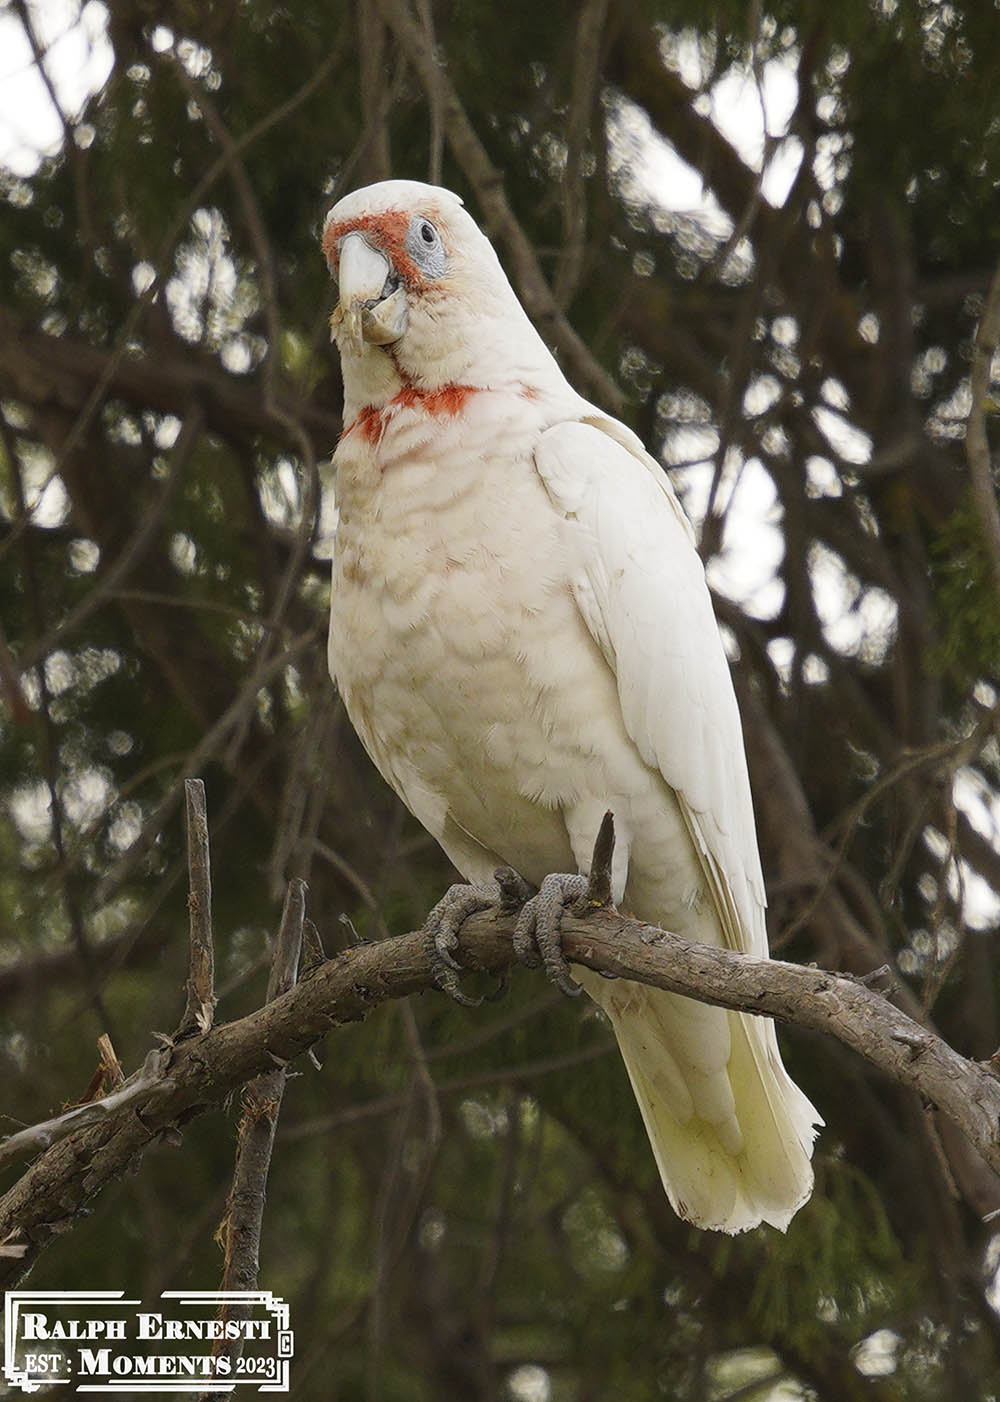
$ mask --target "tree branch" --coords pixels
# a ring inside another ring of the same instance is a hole
[[[1000,512],[998,508],[986,424],[988,411],[996,407],[990,403],[992,361],[1000,340],[1000,264],[994,273],[986,299],[983,315],[975,338],[970,379],[971,404],[966,431],[966,449],[974,499],[988,556],[995,590],[1000,597]]]
[[[220,1289],[225,1292],[251,1292],[257,1290],[260,1241],[268,1177],[277,1121],[284,1093],[287,1073],[285,1064],[279,1064],[244,1088],[243,1113],[239,1128],[232,1185],[221,1230],[225,1243],[225,1260]],[[267,992],[268,1003],[296,985],[303,942],[306,885],[297,878],[289,883],[280,928],[274,948]],[[212,1355],[230,1358],[234,1375],[238,1370],[237,1360],[243,1355],[244,1339],[238,1335],[233,1339],[219,1339]],[[220,1304],[218,1320],[245,1320],[251,1316],[248,1301],[229,1299]],[[211,1399],[212,1392],[206,1392],[202,1399]]]
[[[22,1259],[0,1259],[0,1284],[10,1286],[23,1276],[53,1234],[63,1232],[111,1180],[118,1178],[158,1138],[175,1134],[177,1125],[223,1101],[237,1086],[301,1054],[338,1027],[361,1020],[382,1003],[434,987],[424,934],[417,931],[378,943],[354,947],[311,971],[296,987],[250,1015],[151,1055],[143,1071],[104,1101],[85,1108],[88,1123],[73,1130],[40,1157],[0,1201],[0,1240],[27,1247]],[[588,967],[723,1006],[772,1017],[835,1036],[895,1080],[934,1104],[957,1124],[990,1164],[1000,1169],[1000,1082],[989,1064],[968,1060],[861,982],[824,970],[759,959],[689,941],[600,909],[584,919],[567,915],[563,928],[566,957]],[[490,909],[471,916],[460,931],[459,956],[471,969],[495,972],[510,965],[516,914]]]
[[[79,412],[100,385],[102,394],[118,396],[135,409],[152,409],[186,419],[197,402],[209,431],[240,441],[258,432],[298,450],[300,446],[289,433],[288,422],[303,423],[320,456],[336,442],[342,426],[340,417],[297,393],[294,387],[287,387],[274,403],[262,394],[260,373],[237,379],[206,356],[188,346],[160,348],[155,359],[128,355],[114,359],[110,353],[71,336],[57,336],[30,327],[18,313],[0,305],[0,381],[5,395],[37,408],[54,403],[71,412]]]
[[[188,777],[184,782],[189,880],[189,974],[186,984],[186,1006],[176,1036],[180,1038],[196,1031],[206,1032],[212,1025],[216,1000],[214,989],[214,952],[212,932],[210,855],[205,790],[203,780]]]

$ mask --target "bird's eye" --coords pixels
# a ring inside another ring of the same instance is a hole
[[[435,224],[425,216],[416,215],[411,221],[405,240],[406,250],[424,276],[436,279],[444,275],[447,267],[447,257],[441,236]]]

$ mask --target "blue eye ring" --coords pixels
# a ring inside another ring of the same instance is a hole
[[[440,233],[432,220],[425,215],[417,214],[411,220],[405,239],[405,249],[422,275],[431,279],[438,279],[446,272],[448,260]]]

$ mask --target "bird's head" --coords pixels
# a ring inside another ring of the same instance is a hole
[[[419,182],[391,180],[358,190],[340,200],[327,214],[321,247],[339,286],[339,300],[331,320],[349,389],[370,403],[397,378],[428,390],[459,383],[483,384],[503,381],[517,361],[523,369],[551,364],[551,359],[521,308],[491,245],[453,192]]]

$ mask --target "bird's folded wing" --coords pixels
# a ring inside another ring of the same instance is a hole
[[[566,517],[571,550],[573,592],[585,622],[615,674],[625,727],[646,765],[659,770],[679,798],[688,829],[699,852],[728,946],[766,956],[765,899],[739,713],[701,562],[695,549],[691,529],[662,469],[626,428],[595,413],[592,417],[561,423],[543,432],[535,452],[536,467],[556,508]]]

